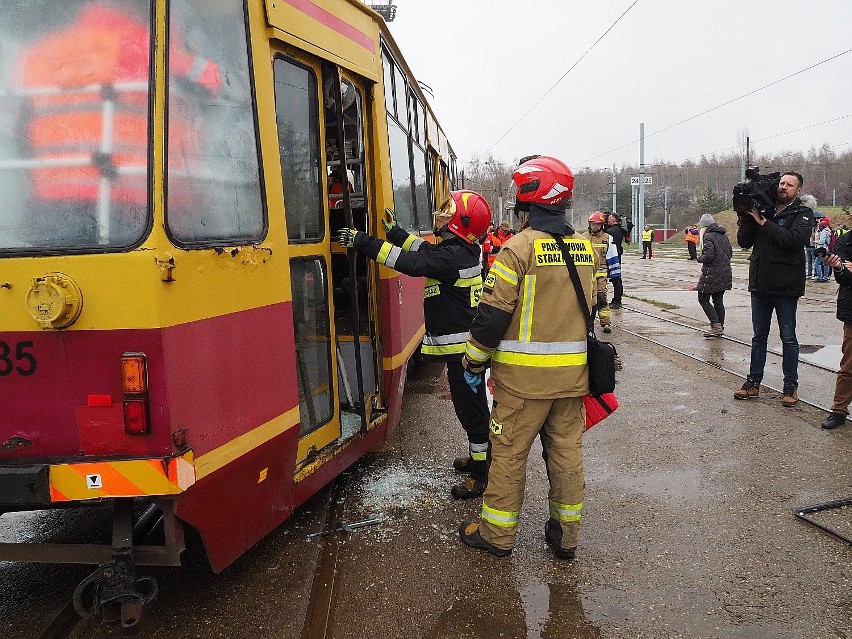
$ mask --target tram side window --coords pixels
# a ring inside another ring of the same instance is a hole
[[[325,229],[322,185],[320,175],[320,165],[319,112],[317,79],[312,71],[282,58],[276,58],[274,66],[276,113],[284,190],[285,212],[289,240],[294,241],[318,241],[323,238]]]
[[[396,96],[396,116],[398,121],[402,126],[405,131],[409,131],[407,103],[406,99],[407,91],[407,83],[398,66],[394,66],[394,84]]]
[[[196,0],[174,0],[170,3],[167,186],[167,225],[172,237],[179,243],[198,244],[250,242],[260,240],[265,232],[265,218],[252,94],[243,0],[221,0],[213,4]]]
[[[326,270],[322,258],[297,258],[290,261],[292,299],[296,353],[297,376],[301,427],[300,435],[311,432],[331,419],[333,412],[333,391],[331,375],[331,344]]]
[[[431,220],[428,215],[430,209],[429,184],[429,178],[427,171],[426,155],[424,151],[416,145],[412,145],[415,184],[414,182],[414,190],[419,229],[424,230],[431,228]]]
[[[394,207],[398,222],[403,228],[410,229],[416,227],[416,220],[414,214],[413,192],[409,159],[409,141],[407,133],[400,128],[393,119],[388,117],[388,129],[394,202]]]
[[[149,136],[151,23],[151,0],[126,0],[120,6],[88,0],[11,0],[0,2],[0,214],[0,250],[56,249],[74,251],[128,247],[140,241],[149,227]]]
[[[395,114],[394,103],[394,99],[392,79],[393,75],[393,64],[390,60],[386,51],[383,48],[382,53],[383,74],[384,82],[384,90],[386,109],[389,114]]]

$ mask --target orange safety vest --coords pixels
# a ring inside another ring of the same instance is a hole
[[[56,160],[91,159],[90,163],[79,166],[32,169],[33,195],[42,200],[98,200],[102,176],[110,178],[111,200],[139,204],[147,201],[149,69],[151,34],[147,25],[117,9],[97,4],[82,8],[75,23],[42,39],[23,54],[21,74],[23,87],[29,94],[30,112],[27,119],[28,140],[32,157],[38,160]],[[212,93],[218,93],[220,87],[219,68],[212,62],[185,52],[173,42],[168,55],[171,71],[206,88]],[[195,148],[199,143],[198,134],[192,137],[187,119],[172,117],[169,122],[169,145],[176,148]],[[105,98],[109,98],[114,105],[108,151],[103,151]],[[170,168],[185,168],[181,153],[175,153]],[[127,90],[115,84],[141,84],[146,86]],[[119,175],[121,168],[142,169],[136,173]]]
[[[510,232],[504,233],[501,228],[489,234],[483,244],[483,249],[487,258],[488,268],[492,265],[497,256],[501,247],[514,235]]]
[[[688,242],[697,244],[699,239],[699,233],[697,229],[693,232],[691,228],[687,228],[685,231],[685,240]]]

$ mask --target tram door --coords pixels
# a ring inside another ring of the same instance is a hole
[[[289,246],[301,431],[296,467],[311,460],[322,448],[366,430],[379,402],[373,266],[332,242],[338,230],[346,225],[367,231],[367,174],[365,165],[363,88],[355,80],[341,77],[336,67],[325,65],[307,55],[289,53],[275,56],[273,63],[277,122]]]

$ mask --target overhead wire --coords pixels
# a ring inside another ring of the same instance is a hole
[[[852,117],[852,113],[846,115],[801,127],[780,133],[774,134],[753,140],[755,143],[760,142],[816,127],[819,126]],[[739,147],[735,146],[728,147],[709,152],[702,153],[682,159],[680,162],[683,162],[702,157],[736,149]],[[843,146],[841,144],[833,146]]]
[[[490,146],[485,152],[486,154],[492,150],[498,144],[528,116],[562,81],[594,48],[640,0],[634,0],[630,6],[617,18],[573,64],[529,109],[522,117],[518,120],[505,132],[501,135],[499,139]]]
[[[722,103],[693,115],[680,121],[644,136],[646,139],[676,127],[745,98],[796,76],[852,52],[852,49],[848,49],[770,83]],[[634,144],[641,140],[638,138],[629,142],[594,156],[588,158],[577,164],[583,164]]]

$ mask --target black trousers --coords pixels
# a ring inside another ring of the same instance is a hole
[[[725,291],[710,293],[698,293],[698,299],[700,304],[711,324],[715,323],[724,324],[726,314],[723,299]]]
[[[652,258],[652,241],[642,241],[643,249],[643,259],[648,258],[648,259]]]
[[[613,297],[610,302],[610,306],[617,305],[615,306],[620,306],[622,302],[623,290],[623,284],[621,278],[615,278],[611,280],[613,287]]]
[[[460,361],[447,362],[447,374],[451,398],[455,412],[466,434],[470,444],[487,444],[489,440],[489,430],[490,414],[487,398],[487,392],[484,377],[475,394],[464,379],[464,369]],[[485,477],[487,466],[483,461],[481,465],[476,464],[471,475]]]
[[[687,242],[688,251],[690,256],[689,260],[697,260],[697,250],[696,243],[691,242]]]

